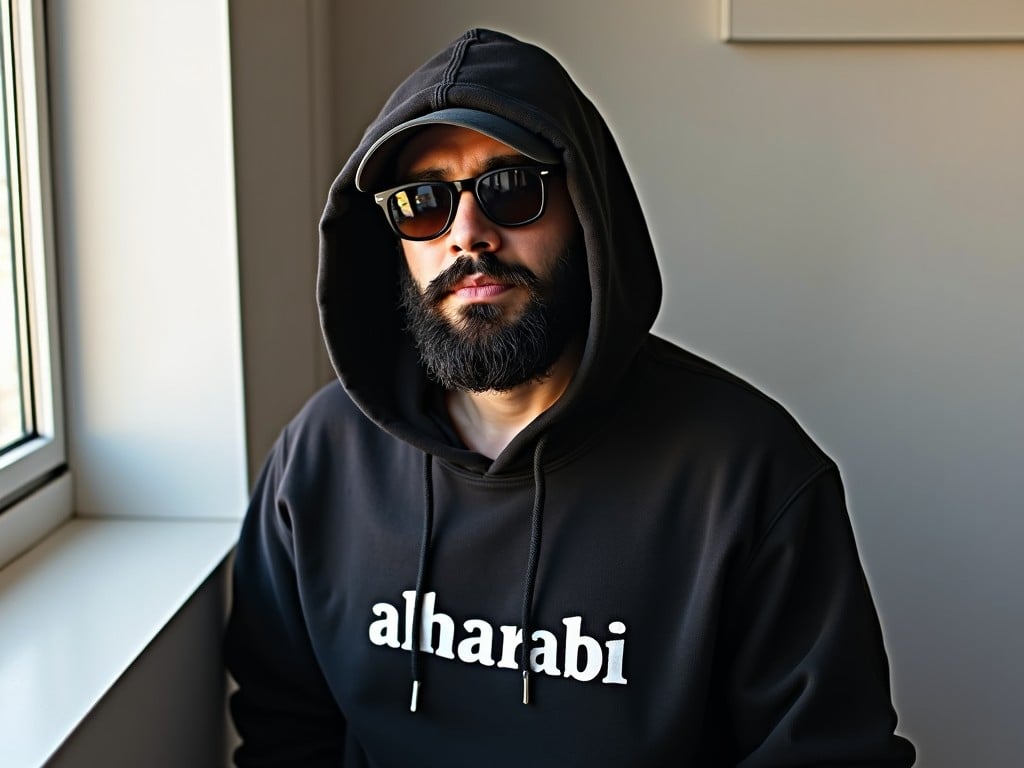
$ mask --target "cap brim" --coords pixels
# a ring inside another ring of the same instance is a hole
[[[355,180],[357,189],[366,192],[378,191],[391,182],[382,178],[389,170],[397,152],[411,136],[410,131],[431,125],[450,125],[464,127],[481,133],[505,144],[526,157],[543,164],[557,165],[561,160],[559,154],[545,140],[504,118],[487,112],[465,108],[448,108],[413,119],[393,128],[378,139],[368,150],[357,168]]]

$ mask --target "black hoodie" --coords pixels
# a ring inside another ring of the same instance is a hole
[[[837,469],[779,405],[733,375],[648,333],[660,305],[661,283],[646,223],[623,161],[602,118],[557,62],[544,51],[499,33],[472,29],[417,70],[391,97],[332,186],[322,223],[318,295],[325,338],[341,383],[323,389],[282,433],[260,476],[237,550],[227,661],[240,687],[231,704],[243,744],[235,756],[240,766],[911,766],[914,749],[897,735],[881,634],[850,528]],[[374,141],[408,119],[451,106],[497,113],[542,137],[562,155],[570,194],[585,237],[592,300],[589,330],[578,371],[564,395],[492,460],[460,445],[420,364],[398,308],[398,257],[393,236],[371,196],[354,188],[357,165]],[[530,704],[523,704],[522,628],[525,624],[531,662]],[[420,683],[417,711],[409,712],[412,678]]]

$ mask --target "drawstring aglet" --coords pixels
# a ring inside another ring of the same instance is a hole
[[[417,710],[417,706],[419,690],[420,684],[418,680],[413,680],[412,691],[410,710],[414,714]]]
[[[522,703],[525,705],[529,705],[530,701],[530,685],[529,670],[523,670],[523,696]]]

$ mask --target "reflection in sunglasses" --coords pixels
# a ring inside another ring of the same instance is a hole
[[[403,190],[397,193],[394,198],[395,204],[397,205],[403,216],[410,217],[413,215],[411,205],[409,201],[407,192]]]
[[[433,185],[425,185],[417,188],[417,192],[415,202],[418,209],[432,208],[437,208],[438,204],[435,194]]]

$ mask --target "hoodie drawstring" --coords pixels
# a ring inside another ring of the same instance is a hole
[[[530,661],[532,641],[531,623],[534,592],[540,552],[542,523],[545,495],[545,481],[542,462],[542,454],[546,439],[546,434],[538,440],[534,452],[534,501],[532,513],[531,533],[527,566],[524,582],[524,593],[522,611],[522,637],[520,667],[522,671],[523,685],[523,694],[522,703],[527,706],[530,702]]]
[[[423,472],[424,490],[424,523],[419,558],[411,632],[411,658],[412,692],[410,711],[416,712],[421,681],[420,654],[420,644],[422,601],[424,591],[434,514],[432,471],[432,455],[424,452],[424,468]]]
[[[523,682],[522,704],[530,704],[530,660],[532,644],[531,630],[533,602],[540,553],[545,491],[545,478],[543,470],[542,455],[546,440],[546,435],[540,438],[535,446],[533,467],[534,483],[534,500],[532,512],[530,542],[524,584],[522,612],[522,636],[520,662]],[[434,513],[432,470],[433,455],[425,452],[423,477],[424,487],[424,521],[415,591],[411,632],[411,661],[412,691],[410,711],[416,713],[419,693],[422,681],[421,658],[422,604],[425,587],[432,533]]]

